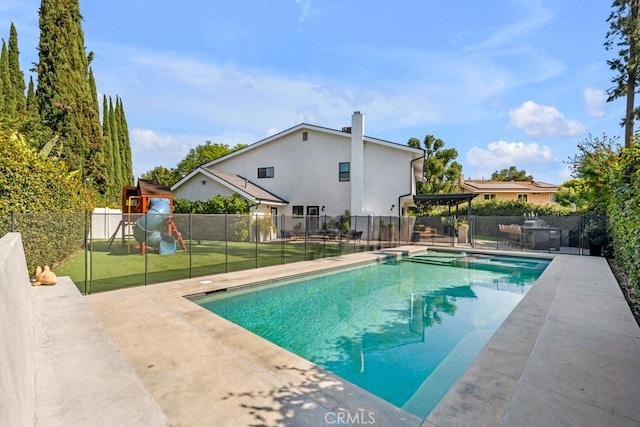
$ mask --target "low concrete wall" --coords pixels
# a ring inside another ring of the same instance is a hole
[[[59,277],[56,286],[31,287],[20,233],[9,233],[0,239],[0,426],[24,427],[80,427],[96,425],[110,427],[129,425],[142,426],[169,426],[167,418],[105,330],[101,322],[69,277]]]
[[[34,425],[35,402],[33,322],[33,310],[28,272],[20,233],[9,233],[0,239],[0,417],[2,426],[30,426]]]

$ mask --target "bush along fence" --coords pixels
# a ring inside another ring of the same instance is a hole
[[[83,294],[217,274],[360,252],[392,248],[406,244],[432,246],[567,253],[580,255],[597,254],[606,242],[606,222],[602,218],[577,216],[520,217],[430,217],[316,216],[294,217],[289,216],[177,214],[166,216],[150,214],[130,215],[106,211],[99,213],[49,213],[0,215],[0,229],[2,233],[14,231],[22,234],[29,271],[33,272],[38,265],[50,265],[58,275],[70,276]]]

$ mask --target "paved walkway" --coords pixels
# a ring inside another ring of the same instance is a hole
[[[162,426],[169,425],[167,418],[109,336],[98,318],[69,277],[62,277],[55,286],[31,287],[34,309],[34,332],[33,342],[35,350],[35,426],[51,427],[122,426]],[[4,424],[0,413],[0,426]]]
[[[640,330],[604,257],[558,256],[478,356],[468,370],[428,418],[424,425],[453,426],[471,425],[504,426],[640,426]]]
[[[486,426],[567,425],[585,426],[614,425],[640,425],[640,331],[604,258],[559,255],[486,346],[468,370],[426,420],[419,419],[190,302],[184,296],[212,290],[371,260],[380,255],[367,253],[227,274],[96,294],[86,297],[106,329],[174,426],[317,426],[338,424],[339,417],[350,419],[352,425],[400,426]]]

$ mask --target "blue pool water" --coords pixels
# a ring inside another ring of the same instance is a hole
[[[548,262],[522,258],[470,257],[435,254],[415,257],[406,260],[372,264],[337,272],[269,285],[214,293],[195,301],[205,308],[346,379],[415,415],[426,417],[475,357],[491,336],[534,283]]]

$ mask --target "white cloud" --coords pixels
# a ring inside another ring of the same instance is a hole
[[[296,2],[295,3],[299,4],[301,8],[301,12],[299,18],[299,22],[301,23],[307,18],[312,15],[316,13],[316,12],[312,5],[311,0],[293,0]]]
[[[465,178],[472,179],[489,178],[493,172],[512,166],[516,166],[519,170],[523,169],[529,173],[534,175],[534,178],[541,179],[541,177],[536,175],[547,171],[551,171],[558,168],[559,162],[549,147],[545,145],[541,146],[537,143],[509,142],[502,140],[488,143],[486,149],[479,147],[473,147],[466,153],[466,163]]]
[[[486,150],[479,147],[474,147],[466,154],[468,164],[475,166],[482,166],[489,165],[493,167],[506,167],[524,162],[529,163],[536,163],[540,164],[556,160],[554,155],[548,146],[540,146],[536,143],[510,142],[501,140],[488,143]]]
[[[131,129],[130,135],[132,155],[134,159],[134,176],[138,177],[143,173],[152,169],[157,166],[163,166],[168,168],[172,168],[176,166],[178,162],[184,158],[188,152],[190,146],[195,146],[192,141],[179,140],[176,136],[163,134],[154,131],[149,129]]]
[[[599,89],[586,88],[584,91],[585,106],[585,110],[588,115],[594,117],[600,117],[604,116],[604,106],[606,102],[607,97],[604,91]]]
[[[559,138],[584,134],[587,131],[580,121],[574,120],[568,120],[557,108],[538,104],[532,101],[526,101],[521,106],[514,110],[509,110],[510,121],[510,125],[523,129],[529,136],[536,137]]]
[[[129,133],[131,134],[132,148],[135,152],[141,152],[172,149],[180,145],[175,136],[169,135],[163,135],[148,129],[134,129]]]

